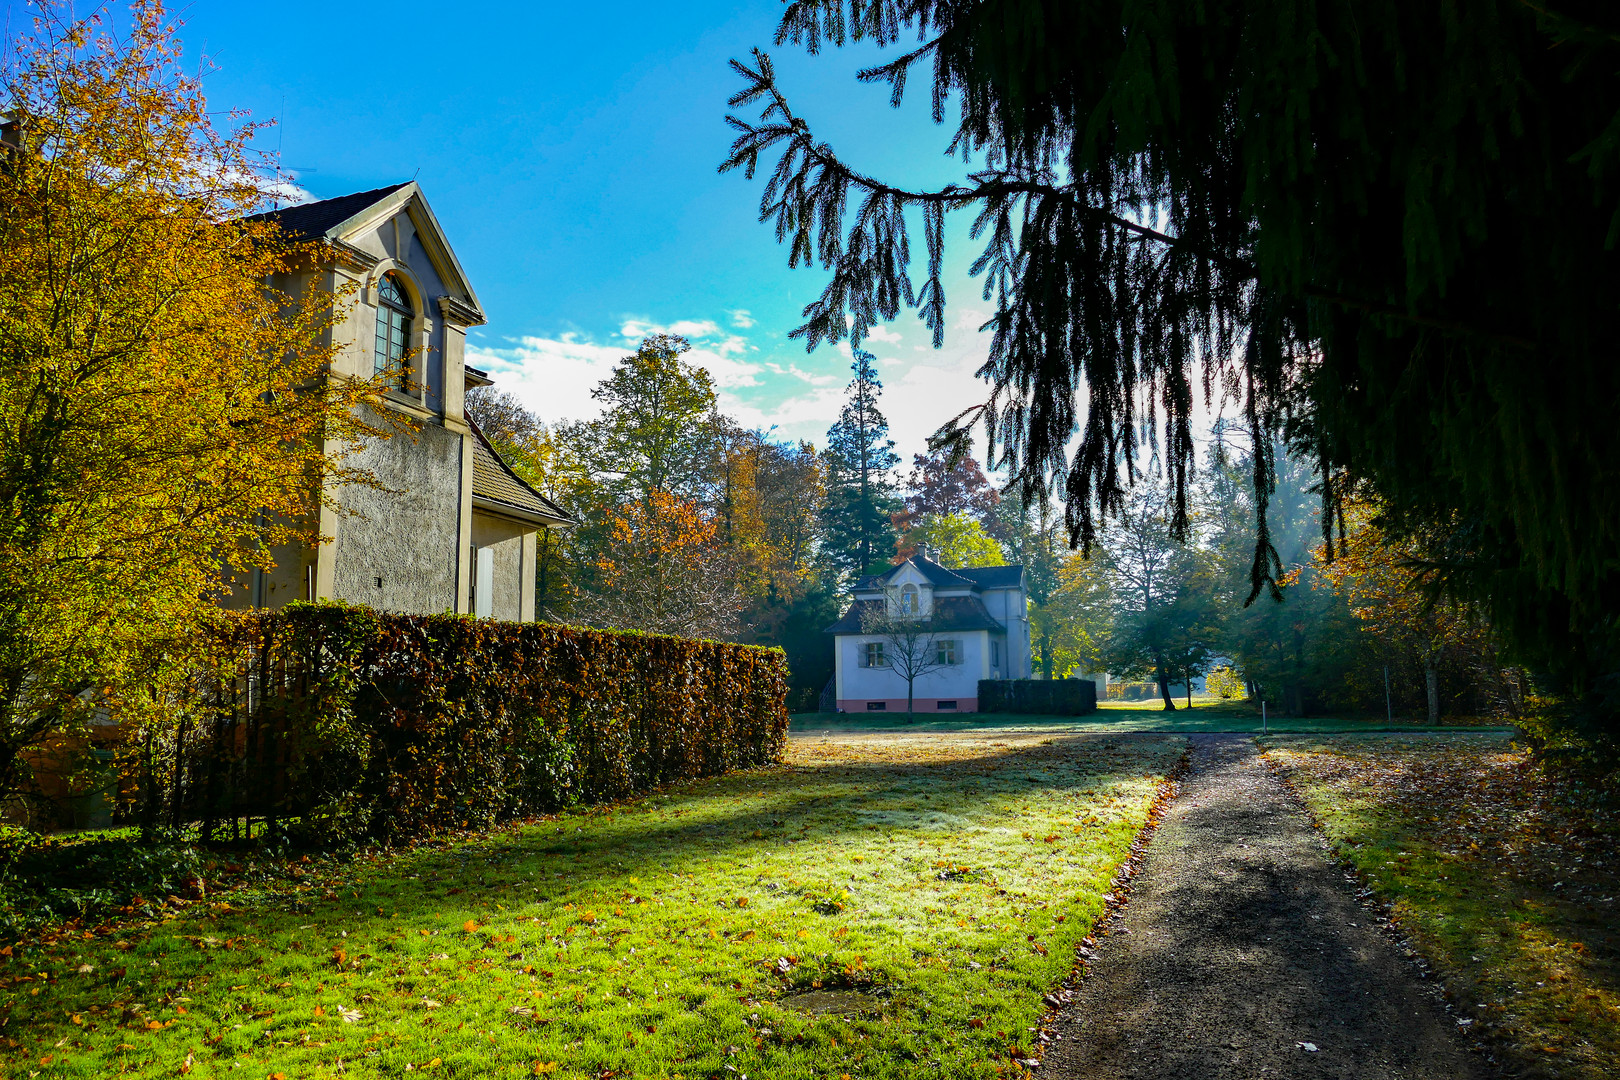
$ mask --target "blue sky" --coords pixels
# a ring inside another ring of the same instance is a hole
[[[730,142],[725,100],[739,86],[726,61],[768,46],[798,111],[847,158],[871,172],[913,183],[941,183],[961,167],[942,155],[949,135],[928,120],[926,88],[898,112],[888,108],[886,87],[858,84],[853,73],[879,56],[873,49],[830,51],[812,59],[793,47],[769,47],[781,5],[775,0],[488,4],[336,4],[289,0],[272,5],[195,0],[180,11],[187,57],[209,56],[216,68],[206,81],[211,106],[284,121],[267,139],[305,190],[324,198],[416,177],[442,222],[489,315],[470,356],[549,422],[591,414],[590,388],[645,332],[664,327],[693,338],[695,358],[715,375],[727,410],[749,424],[821,443],[848,380],[848,347],[807,353],[787,336],[825,279],[819,270],[790,271],[769,227],[756,222],[760,182],[715,172]],[[977,330],[988,310],[964,270],[973,252],[956,243],[947,347],[935,352],[911,313],[870,340],[886,385],[884,407],[902,455],[919,450],[928,431],[986,393],[973,375],[988,342]]]

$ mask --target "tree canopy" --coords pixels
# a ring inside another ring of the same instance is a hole
[[[848,164],[794,111],[766,52],[733,64],[744,83],[731,107],[760,107],[758,118],[730,117],[738,136],[722,169],[769,170],[759,205],[796,265],[820,263],[829,279],[797,332],[808,345],[853,338],[910,306],[943,340],[945,215],[966,211],[982,248],[972,266],[992,304],[987,401],[941,434],[949,438],[982,421],[993,468],[1009,468],[1027,494],[1063,494],[1071,543],[1089,545],[1137,478],[1137,445],[1150,437],[1173,491],[1171,525],[1184,531],[1195,449],[1190,422],[1199,397],[1236,406],[1256,438],[1250,598],[1276,588],[1281,566],[1266,519],[1276,436],[1316,461],[1324,532],[1334,533],[1343,493],[1365,483],[1381,498],[1390,535],[1441,527],[1449,538],[1434,567],[1441,586],[1485,600],[1517,649],[1613,723],[1620,694],[1620,433],[1600,408],[1620,395],[1620,371],[1609,338],[1620,296],[1615,248],[1620,228],[1620,35],[1606,4],[1483,0],[1465,6],[1392,0],[1232,0],[981,0],[797,0],[786,7],[776,39],[815,51],[829,45],[918,43],[861,78],[889,85],[897,105],[913,72],[926,72],[936,123],[954,106],[947,146],[964,160],[962,179],[935,190],[906,190]],[[914,281],[909,235],[920,227],[926,255]]]

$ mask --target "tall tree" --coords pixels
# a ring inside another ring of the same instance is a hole
[[[882,389],[872,354],[856,349],[852,366],[854,377],[846,389],[846,400],[837,422],[828,430],[828,442],[824,455],[827,472],[826,501],[823,512],[823,551],[832,565],[841,573],[858,576],[886,563],[894,553],[893,514],[898,508],[891,471],[899,461],[888,435],[888,423],[876,403]]]
[[[44,4],[31,35],[9,40],[0,91],[12,144],[0,148],[0,562],[0,793],[23,783],[18,753],[46,732],[75,724],[100,708],[149,710],[179,699],[185,688],[157,682],[154,665],[184,657],[235,571],[271,567],[269,551],[277,545],[314,542],[322,473],[341,482],[371,480],[341,461],[371,430],[360,421],[362,405],[377,402],[380,387],[330,376],[329,330],[343,314],[326,297],[282,294],[266,284],[306,263],[313,253],[289,248],[273,223],[242,220],[270,202],[249,147],[255,128],[215,131],[199,80],[181,67],[175,31],[156,2],[140,2],[121,41],[106,34],[99,17],[74,22],[60,5]]]
[[[905,485],[908,489],[903,510],[895,518],[895,525],[902,533],[913,527],[926,516],[942,517],[961,514],[970,515],[992,536],[1000,535],[999,492],[985,475],[977,461],[967,454],[954,455],[944,449],[916,455]]]
[[[1206,659],[1216,632],[1204,624],[1212,605],[1197,591],[1202,562],[1198,553],[1178,538],[1173,525],[1173,511],[1167,494],[1150,487],[1135,490],[1104,535],[1106,563],[1115,610],[1108,652],[1110,670],[1125,674],[1148,674],[1157,682],[1166,712],[1175,710],[1169,684]]]
[[[1328,534],[1349,482],[1370,481],[1396,534],[1445,527],[1458,538],[1444,584],[1488,601],[1496,624],[1611,731],[1620,730],[1620,470],[1620,425],[1586,403],[1620,399],[1612,329],[1620,312],[1620,40],[1603,5],[1483,0],[1467,5],[1354,0],[1133,3],[1129,0],[805,0],[786,6],[777,39],[806,46],[892,44],[914,31],[921,45],[861,76],[889,83],[897,106],[914,69],[928,67],[936,123],[959,103],[948,145],[983,164],[938,190],[912,190],[849,168],[793,109],[766,53],[734,66],[744,85],[730,104],[763,108],[758,121],[732,117],[738,136],[723,168],[772,169],[759,203],[795,263],[820,261],[830,279],[797,333],[810,345],[866,333],[910,304],[943,341],[945,215],[965,210],[986,247],[973,264],[994,304],[984,419],[992,468],[1008,464],[1026,488],[1062,487],[1072,541],[1089,544],[1136,475],[1129,454],[1144,426],[1161,432],[1158,449],[1172,485],[1171,526],[1183,532],[1197,451],[1191,434],[1198,387],[1232,393],[1256,435],[1249,597],[1276,589],[1282,570],[1265,515],[1279,435],[1316,460]],[[926,281],[911,280],[910,227],[920,220],[927,246]],[[1569,228],[1569,207],[1579,205],[1594,228]]]
[[[592,397],[603,405],[600,418],[568,426],[564,435],[587,462],[590,473],[618,497],[645,499],[658,490],[694,499],[702,495],[713,427],[707,422],[716,401],[709,373],[680,359],[691,347],[684,338],[661,334],[645,338],[634,354],[625,357],[592,391]]]

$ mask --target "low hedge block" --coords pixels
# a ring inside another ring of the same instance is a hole
[[[981,712],[1075,716],[1096,712],[1096,684],[1090,680],[1024,680],[981,680],[978,685],[978,705]]]

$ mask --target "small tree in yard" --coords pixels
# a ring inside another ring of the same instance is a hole
[[[879,638],[883,644],[886,665],[907,681],[907,721],[914,717],[914,687],[917,679],[937,669],[947,666],[947,658],[942,657],[936,624],[931,617],[888,610],[884,608],[865,612],[861,618],[862,633]]]

